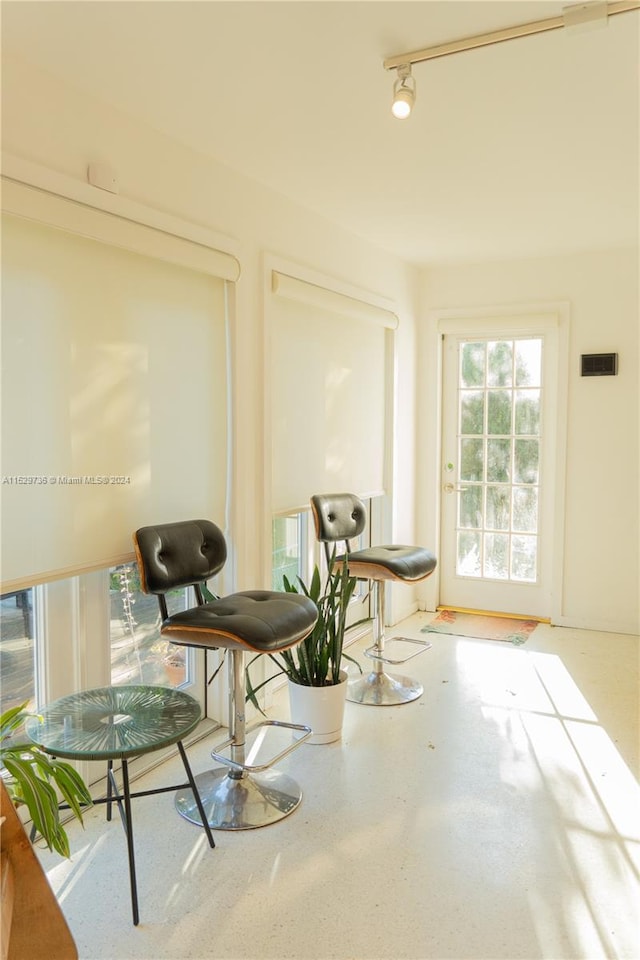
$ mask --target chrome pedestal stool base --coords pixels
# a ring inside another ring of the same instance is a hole
[[[257,774],[244,773],[238,777],[237,772],[222,768],[198,775],[195,780],[209,826],[213,829],[228,830],[245,830],[264,826],[279,821],[293,812],[302,799],[302,791],[296,781],[284,774],[271,770]],[[176,809],[184,818],[197,825],[203,825],[192,790],[177,791],[175,802]]]
[[[388,674],[378,671],[373,671],[367,675],[348,682],[346,698],[348,701],[379,706],[396,705],[409,702],[419,698],[423,692],[423,685],[414,679],[405,676]]]

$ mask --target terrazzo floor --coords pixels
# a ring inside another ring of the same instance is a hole
[[[540,625],[524,645],[431,634],[432,649],[392,672],[412,674],[425,685],[420,700],[397,707],[370,707],[347,702],[343,740],[331,745],[303,745],[278,766],[301,784],[305,795],[299,808],[276,825],[244,832],[215,831],[216,849],[209,849],[202,830],[177,816],[170,793],[133,801],[141,923],[132,926],[124,835],[118,817],[106,824],[102,806],[88,812],[84,828],[70,824],[71,861],[38,851],[84,960],[179,960],[430,960],[437,957],[476,960],[640,958],[640,796],[638,786],[638,638]],[[137,781],[135,790],[183,780],[178,757]],[[219,731],[188,750],[195,773],[211,768],[210,751],[222,738]],[[416,614],[401,625],[403,635],[424,640],[420,630],[433,615]],[[276,704],[280,718],[287,709],[284,690]],[[349,651],[360,657],[366,639]]]

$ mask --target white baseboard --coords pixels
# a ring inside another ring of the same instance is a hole
[[[635,623],[621,621],[607,620],[595,620],[576,617],[561,616],[552,619],[552,625],[563,627],[589,630],[594,631],[638,636],[640,633],[640,623]]]

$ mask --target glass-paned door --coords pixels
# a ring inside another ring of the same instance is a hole
[[[442,603],[460,607],[543,616],[548,615],[548,578],[545,571],[544,488],[543,468],[548,447],[546,434],[552,419],[544,408],[544,375],[545,353],[543,336],[504,336],[488,339],[445,337],[442,521]]]

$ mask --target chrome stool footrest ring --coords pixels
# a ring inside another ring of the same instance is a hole
[[[247,731],[249,735],[266,727],[273,727],[292,730],[302,733],[302,736],[273,756],[261,763],[253,764],[236,761],[220,752],[234,744],[233,738],[229,738],[216,746],[211,754],[211,758],[235,770],[244,771],[248,773],[259,773],[268,769],[301,745],[312,735],[312,730],[309,726],[274,720],[264,720]],[[250,751],[255,755],[259,752],[262,737],[258,736]]]
[[[382,662],[394,665],[406,662],[424,652],[432,646],[431,642],[422,640],[404,637],[393,637],[384,641],[384,651],[386,652],[388,645],[395,642],[406,643],[419,646],[419,649],[400,659],[394,659],[382,655],[375,644],[364,650],[365,655],[371,659]]]

